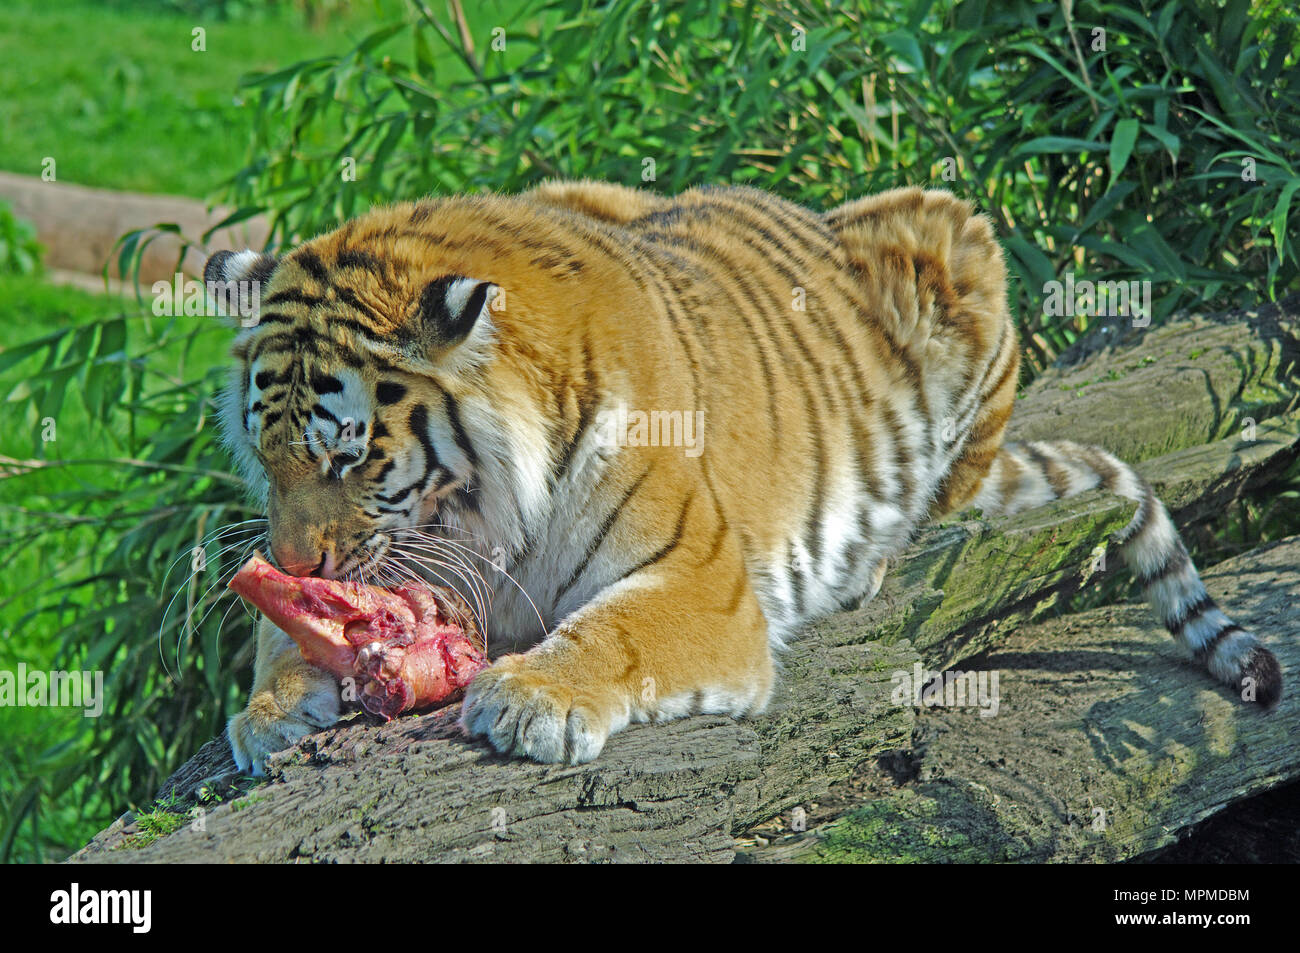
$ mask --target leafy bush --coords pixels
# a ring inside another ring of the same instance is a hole
[[[1225,306],[1271,297],[1297,281],[1297,248],[1288,213],[1299,183],[1300,71],[1296,71],[1296,14],[1281,2],[1154,0],[1066,3],[1007,0],[755,3],[696,0],[675,4],[542,0],[506,27],[454,15],[445,22],[420,1],[415,19],[379,30],[345,55],[305,63],[247,82],[261,115],[251,161],[233,180],[230,195],[238,204],[272,211],[277,240],[308,236],[374,205],[431,191],[515,190],[552,175],[587,176],[675,191],[704,182],[750,183],[816,206],[907,183],[947,187],[966,195],[995,216],[1008,251],[1032,365],[1039,365],[1072,341],[1087,319],[1043,316],[1044,284],[1070,270],[1094,280],[1150,280],[1156,318],[1190,305]],[[458,73],[437,67],[431,48],[446,43],[464,66]],[[354,162],[355,181],[340,173]]]
[[[250,666],[249,621],[236,599],[217,601],[236,562],[257,536],[240,528],[214,537],[211,532],[256,516],[242,508],[241,484],[215,440],[212,403],[229,329],[195,325],[193,319],[160,319],[82,294],[72,325],[0,353],[0,372],[22,383],[8,390],[6,409],[12,422],[0,447],[0,574],[25,583],[7,587],[0,609],[4,622],[0,667],[104,672],[105,708],[99,718],[83,718],[79,709],[0,709],[0,789],[10,793],[0,817],[0,858],[58,856],[107,820],[104,810],[147,801],[170,770],[222,729],[246,690]]]

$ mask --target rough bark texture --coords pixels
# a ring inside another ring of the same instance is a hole
[[[993,650],[964,664],[963,668],[1000,672],[998,714],[983,718],[975,708],[921,708],[903,784],[867,774],[834,789],[820,806],[825,815],[832,804],[861,806],[805,835],[789,834],[790,816],[751,839],[744,858],[756,861],[804,859],[828,862],[1111,861],[1124,859],[1172,844],[1179,832],[1237,800],[1268,789],[1300,773],[1300,705],[1287,696],[1272,713],[1248,707],[1195,671],[1142,605],[1105,607],[1021,628]],[[1258,632],[1289,674],[1300,670],[1300,536],[1221,563],[1205,576],[1207,587],[1241,624]]]
[[[362,718],[319,734],[272,760],[270,781],[218,806],[206,801],[199,822],[145,845],[140,819],[124,816],[75,857],[78,861],[498,860],[1116,860],[1151,851],[1232,801],[1300,776],[1300,752],[1289,741],[1300,727],[1300,711],[1290,696],[1270,715],[1242,705],[1187,661],[1143,606],[1123,605],[1060,616],[1063,595],[1124,570],[1099,561],[1109,534],[1129,521],[1134,504],[1094,492],[1009,519],[967,517],[925,530],[871,603],[812,625],[784,658],[781,687],[768,715],[742,723],[710,716],[630,729],[612,739],[596,763],[574,768],[509,761],[458,735],[455,708],[378,726]],[[1094,337],[1026,390],[1013,425],[1014,437],[1099,442],[1141,464],[1182,525],[1206,518],[1246,491],[1275,478],[1297,455],[1300,420],[1295,412],[1298,304]],[[1240,622],[1256,628],[1290,673],[1296,672],[1299,537],[1231,560],[1206,574],[1208,587]],[[896,675],[916,665],[999,672],[1000,712],[983,718],[973,709],[918,708],[895,702]],[[224,739],[216,739],[170,779],[159,796],[228,790],[235,771]]]
[[[1131,463],[1240,434],[1250,419],[1257,422],[1295,407],[1300,353],[1300,298],[1292,297],[1280,307],[1269,305],[1206,317],[1195,316],[1144,329],[1109,322],[1078,343],[1028,388],[1008,427],[1013,439],[1062,439],[1101,444]]]
[[[252,861],[393,861],[730,860],[734,853],[732,833],[819,796],[873,756],[908,743],[914,712],[889,702],[890,673],[918,659],[908,646],[804,642],[787,660],[787,678],[770,714],[745,724],[719,717],[699,717],[657,726],[636,726],[613,738],[597,763],[579,767],[537,765],[499,757],[484,745],[465,741],[454,724],[457,707],[384,725],[354,724],[324,732],[274,760],[270,782],[245,798],[208,810],[198,831],[192,825],[140,849],[131,849],[130,825],[114,825],[76,859],[155,862]],[[186,796],[206,782],[219,787],[235,774],[228,747],[223,739],[212,742],[163,789]]]

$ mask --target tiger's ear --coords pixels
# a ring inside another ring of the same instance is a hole
[[[490,332],[492,324],[489,312],[499,291],[499,287],[490,282],[454,275],[446,275],[429,282],[421,291],[414,318],[415,336],[426,351],[443,351],[463,343],[478,331]]]
[[[207,261],[204,268],[204,282],[208,293],[218,305],[218,315],[248,319],[254,317],[259,310],[263,288],[269,281],[279,261],[274,255],[244,250],[239,252],[221,251],[214,253]],[[252,326],[245,320],[244,327]]]

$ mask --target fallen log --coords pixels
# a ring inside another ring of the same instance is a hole
[[[759,828],[744,844],[743,859],[762,862],[809,860],[827,862],[1120,861],[1174,844],[1179,833],[1238,800],[1270,789],[1300,774],[1300,707],[1291,693],[1269,714],[1245,705],[1197,674],[1142,605],[1100,608],[1021,628],[995,648],[965,664],[970,670],[999,671],[999,710],[995,717],[982,717],[977,709],[920,708],[913,744],[914,775],[901,784],[871,771],[837,787],[817,806],[823,816],[848,813],[821,826],[816,815],[804,819],[805,834],[791,833],[789,820]],[[1287,673],[1300,672],[1300,536],[1222,562],[1205,575],[1206,585],[1239,622],[1259,633]]]
[[[1076,442],[1100,444],[1131,463],[1241,434],[1244,428],[1295,408],[1300,390],[1300,295],[1276,304],[1212,315],[1190,315],[1157,327],[1140,328],[1106,319],[1027,387],[1008,426],[1011,440],[1045,440],[1067,438]]]
[[[634,727],[612,738],[597,763],[579,766],[546,766],[503,758],[483,744],[465,739],[455,724],[456,706],[428,715],[400,718],[384,726],[356,723],[325,731],[271,760],[269,781],[248,796],[212,807],[175,833],[136,850],[130,822],[117,822],[77,856],[75,860],[161,862],[378,861],[729,861],[734,832],[826,792],[869,758],[908,742],[914,715],[889,701],[889,674],[918,658],[908,646],[848,645],[808,641],[787,659],[787,678],[770,714],[749,723],[714,716]],[[235,778],[234,764],[224,738],[212,742],[165,787],[169,796],[192,797],[202,786],[219,791]]]

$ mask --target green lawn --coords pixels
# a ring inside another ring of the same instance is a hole
[[[44,158],[53,157],[58,181],[136,191],[205,197],[245,163],[253,112],[238,99],[238,79],[251,71],[277,69],[298,61],[346,50],[378,26],[401,14],[402,0],[361,0],[313,31],[290,6],[276,7],[252,20],[211,21],[184,14],[155,0],[5,0],[0,43],[0,102],[0,170],[39,176]],[[205,29],[205,52],[192,50],[192,30]]]

